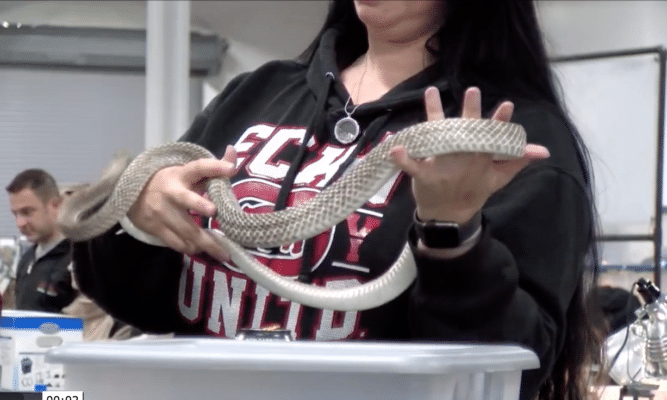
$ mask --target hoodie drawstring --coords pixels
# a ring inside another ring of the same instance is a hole
[[[299,169],[304,161],[308,143],[313,136],[318,127],[322,119],[334,78],[333,73],[327,72],[326,76],[327,78],[326,84],[323,88],[317,100],[316,107],[316,112],[309,124],[307,128],[302,142],[286,174],[285,179],[282,184],[274,207],[274,211],[286,209],[288,197]],[[298,281],[305,282],[310,282],[310,270],[309,263],[312,253],[312,246],[309,239],[304,241],[301,265]],[[277,252],[276,248],[273,252]]]
[[[316,112],[313,118],[309,124],[304,135],[304,139],[300,145],[298,151],[287,172],[284,180],[282,184],[275,204],[274,211],[282,210],[286,208],[287,200],[298,171],[304,160],[307,147],[310,140],[315,132],[316,125],[321,121],[324,112],[326,102],[329,96],[329,92],[334,78],[332,73],[327,72],[327,82],[318,98],[316,105]]]

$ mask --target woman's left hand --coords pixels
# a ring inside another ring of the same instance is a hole
[[[392,159],[397,166],[412,177],[412,188],[417,207],[417,214],[421,220],[434,220],[464,223],[470,220],[476,212],[480,210],[490,196],[503,187],[522,169],[532,161],[549,157],[549,151],[543,146],[527,144],[523,158],[496,160],[491,153],[456,153],[417,159],[410,158],[405,148],[398,146],[391,150]],[[462,118],[481,118],[481,94],[478,88],[472,87],[467,90],[464,96]],[[438,89],[430,86],[425,93],[425,101],[427,120],[431,121],[445,118]],[[491,119],[509,122],[513,111],[513,103],[506,101],[499,106]]]

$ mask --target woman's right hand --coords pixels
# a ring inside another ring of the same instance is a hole
[[[154,174],[128,212],[128,217],[137,228],[160,239],[172,249],[190,255],[205,252],[220,261],[227,261],[229,256],[205,229],[198,225],[189,213],[190,211],[212,218],[216,213],[216,205],[204,196],[207,179],[219,177],[232,177],[235,172],[236,153],[232,145],[228,146],[222,159],[200,159],[183,165],[164,168]]]

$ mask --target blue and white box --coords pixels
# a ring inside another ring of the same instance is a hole
[[[64,344],[82,341],[83,320],[60,314],[19,310],[2,310],[0,321],[0,389],[12,391],[34,391],[37,384],[48,390],[56,390],[64,388],[63,364],[50,364],[45,362],[44,357],[47,350]]]

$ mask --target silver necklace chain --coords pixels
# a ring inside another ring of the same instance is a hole
[[[352,115],[360,105],[360,104],[355,105],[352,111],[348,111],[348,106],[351,100],[351,95],[350,95],[347,100],[344,107],[344,110],[347,116],[347,117],[351,117]]]
[[[343,144],[349,144],[356,140],[360,132],[360,128],[358,122],[351,116],[361,104],[356,104],[352,110],[353,111],[348,111],[348,106],[351,101],[352,94],[350,94],[345,104],[344,109],[346,116],[339,120],[334,127],[334,134],[337,140]],[[356,98],[359,99],[359,96],[362,82],[368,68],[367,56],[364,56],[364,69],[357,85],[356,90]]]

